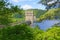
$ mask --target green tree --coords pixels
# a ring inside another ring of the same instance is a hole
[[[17,25],[13,27],[7,27],[0,29],[0,40],[35,40],[34,31],[33,29],[25,24],[19,24],[21,25]]]
[[[10,9],[7,7],[9,4],[7,0],[0,0],[0,24],[6,24],[11,22],[7,20],[11,20],[7,17],[10,17],[11,13],[10,15]]]
[[[9,2],[8,1],[10,0],[0,0],[0,24],[6,25],[10,25],[8,24],[14,22],[12,21],[13,19],[12,20],[13,14],[17,13],[22,14],[22,9],[18,8],[18,6],[11,6]]]

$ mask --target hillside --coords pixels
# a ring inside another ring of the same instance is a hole
[[[38,18],[46,12],[47,11],[39,9],[35,9],[33,10],[36,17]]]
[[[37,9],[27,9],[30,10],[34,11],[34,15],[38,18],[46,12],[45,10]]]
[[[56,8],[58,9],[51,9],[45,13],[45,14],[40,16],[39,21],[45,20],[48,19],[50,20],[55,19],[60,19],[60,8]]]

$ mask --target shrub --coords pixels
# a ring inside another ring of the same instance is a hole
[[[34,40],[34,36],[33,32],[34,32],[32,28],[31,28],[25,24],[20,24],[22,25],[17,25],[13,27],[7,27],[0,29],[0,40]]]

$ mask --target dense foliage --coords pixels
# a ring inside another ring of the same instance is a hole
[[[60,27],[54,27],[52,28],[51,28],[47,30],[41,34],[39,34],[37,35],[38,39],[39,40],[60,40],[60,30],[59,32],[60,28]]]
[[[37,28],[34,29],[25,24],[21,24],[19,25],[7,27],[3,27],[5,28],[0,29],[0,40],[35,40],[36,39],[37,40],[37,38],[36,38],[38,34],[41,34],[43,32],[41,31]]]
[[[18,6],[12,6],[11,3],[7,2],[10,0],[0,0],[0,25],[8,25],[8,24],[13,22],[14,19],[12,19],[14,14],[17,13],[15,14],[19,13],[21,16],[22,12],[22,8],[21,10]]]
[[[0,40],[60,40],[60,27],[54,27],[49,29],[45,31],[43,31],[36,27],[37,28],[32,28],[25,24],[19,24],[21,25],[12,26],[8,27],[0,28]]]
[[[60,19],[60,8],[56,8],[58,9],[51,9],[44,14],[45,15],[40,16],[39,20],[42,21],[42,20],[46,20],[49,19],[47,20],[56,19]]]
[[[0,29],[0,40],[33,40],[34,39],[33,35],[34,37],[33,33],[33,29],[32,29],[25,24],[21,24],[23,25],[17,25],[13,27],[8,27]]]
[[[1,24],[6,24],[11,22],[7,20],[11,20],[7,17],[11,17],[10,16],[11,14],[9,13],[11,13],[10,9],[9,9],[6,7],[10,4],[5,0],[0,0],[0,24]],[[4,22],[5,22],[6,23],[4,23]],[[9,14],[10,14],[10,15],[9,15]]]

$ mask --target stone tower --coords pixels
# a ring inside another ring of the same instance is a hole
[[[35,20],[36,22],[36,17],[34,16],[34,12],[31,10],[26,10],[25,13],[25,21],[30,21],[31,23],[32,25]]]

